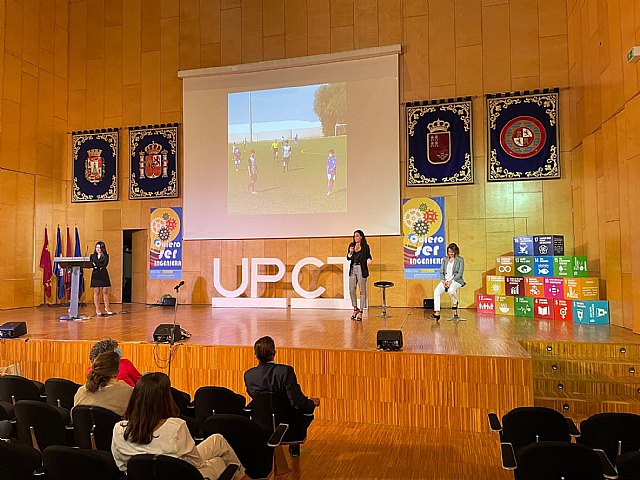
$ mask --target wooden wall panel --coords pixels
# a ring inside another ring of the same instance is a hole
[[[486,414],[492,411],[502,415],[514,407],[533,404],[532,366],[530,357],[493,357],[454,355],[410,354],[390,355],[386,352],[349,350],[300,349],[282,347],[277,350],[278,361],[295,366],[298,380],[304,393],[321,398],[321,407],[315,411],[316,418],[329,420],[481,432],[486,431]],[[177,345],[171,368],[171,379],[174,386],[193,395],[199,386],[208,385],[224,386],[244,395],[243,372],[256,364],[252,347],[227,347],[192,345]],[[2,340],[0,344],[0,364],[19,362],[26,376],[42,381],[52,377],[64,377],[83,384],[91,342],[75,341],[40,341]],[[140,371],[165,371],[169,346],[122,342],[123,355],[132,361]]]
[[[638,64],[627,64],[624,56],[637,37],[639,20],[637,6],[632,2],[594,2],[575,0],[568,11],[568,45],[570,72],[569,81],[572,92],[569,105],[571,126],[570,145],[574,158],[580,158],[580,166],[574,169],[574,230],[576,234],[576,246],[589,255],[589,267],[599,273],[611,304],[612,323],[629,327],[640,334],[640,300],[636,286],[640,283],[640,267],[630,253],[637,234],[637,223],[632,218],[637,188],[637,174],[633,168],[635,155],[640,154],[638,136],[631,129],[640,128],[638,102]]]

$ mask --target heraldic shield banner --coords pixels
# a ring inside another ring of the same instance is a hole
[[[407,186],[466,184],[473,183],[472,124],[472,106],[471,97],[454,101],[439,101],[410,103],[406,105],[407,121]]]
[[[73,170],[72,203],[82,202],[118,200],[117,166],[118,150],[118,129],[105,129],[103,130],[96,130],[72,132],[72,150]]]
[[[510,94],[487,97],[488,133],[488,181],[539,180],[560,178],[559,140],[558,125],[558,90],[519,94]]]
[[[404,279],[439,279],[442,259],[446,254],[444,203],[444,197],[420,198],[403,199],[402,211],[403,219],[404,274]]]
[[[129,199],[168,198],[178,197],[178,178],[177,165],[178,143],[178,124],[173,125],[129,127],[130,183]]]

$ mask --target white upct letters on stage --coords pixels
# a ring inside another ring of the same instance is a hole
[[[283,261],[277,258],[242,258],[240,286],[230,291],[222,286],[220,278],[220,259],[215,257],[213,272],[215,289],[223,297],[212,297],[212,307],[246,307],[287,308],[289,298],[258,298],[258,283],[277,283],[285,276],[286,267]],[[305,290],[300,284],[299,280],[300,272],[305,266],[310,265],[320,268],[326,264],[316,257],[307,257],[298,261],[293,268],[291,281],[294,291],[302,298],[290,298],[290,308],[315,308],[338,309],[351,309],[351,304],[348,297],[349,267],[349,261],[344,257],[328,257],[326,263],[332,265],[342,265],[343,275],[343,298],[319,298],[327,290],[321,286],[312,291]],[[277,274],[258,274],[259,266],[277,266]],[[249,297],[240,297],[247,289],[250,284]]]

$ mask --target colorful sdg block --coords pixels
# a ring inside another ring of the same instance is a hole
[[[564,256],[564,237],[560,235],[539,235],[533,237],[534,247],[534,256]]]
[[[564,293],[565,289],[564,284],[564,279],[562,278],[546,277],[548,278],[544,278],[544,288],[545,294],[543,295],[547,298],[560,299],[564,299]]]
[[[505,279],[505,294],[511,296],[524,296],[524,277],[514,277],[506,276]]]
[[[539,297],[544,297],[544,278],[538,277],[525,277],[524,282],[524,296]]]
[[[596,277],[588,277],[586,278],[564,278],[564,298],[574,300],[599,300],[599,279]]]
[[[508,276],[513,275],[514,269],[514,256],[501,256],[496,258],[496,275]]]
[[[573,319],[572,300],[557,299],[553,299],[554,313],[554,318],[557,320],[572,321]]]
[[[547,319],[554,319],[554,314],[553,299],[545,298],[534,298],[534,317],[538,318]]]
[[[554,276],[559,277],[567,277],[571,278],[580,277],[588,277],[588,264],[586,256],[560,256],[558,257],[554,257]]]
[[[534,257],[530,256],[518,256],[514,258],[514,275],[522,276],[522,277],[534,275]]]
[[[514,297],[510,296],[500,295],[495,295],[495,314],[500,315],[507,315],[514,316]]]
[[[493,315],[495,312],[495,295],[490,295],[478,293],[476,295],[476,310],[479,315],[484,313]]]
[[[534,299],[531,297],[516,296],[514,299],[514,314],[517,316],[527,317],[534,318]]]
[[[603,300],[591,301],[575,300],[573,303],[573,320],[575,323],[586,324],[609,324],[609,302]]]
[[[487,275],[486,280],[486,293],[490,295],[505,295],[505,277],[503,276],[491,275]]]
[[[534,256],[534,244],[532,236],[514,236],[513,239],[513,247],[515,256]]]
[[[534,259],[534,276],[552,277],[554,269],[553,266],[553,257],[549,256],[535,256]]]

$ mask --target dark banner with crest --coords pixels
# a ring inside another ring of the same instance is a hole
[[[488,135],[488,181],[539,180],[560,178],[560,172],[558,118],[558,89],[551,90],[493,95],[487,98]]]
[[[472,135],[472,106],[471,97],[463,99],[408,103],[406,107],[407,119],[407,186],[426,186],[461,184],[469,184],[474,182],[473,172]]]
[[[130,183],[129,199],[167,198],[178,197],[178,171],[177,167],[178,145],[178,124],[169,124],[171,125],[129,127]]]
[[[101,130],[93,130],[72,132],[72,152],[73,170],[72,203],[82,202],[118,200],[117,164],[118,154],[118,129],[103,129]]]

